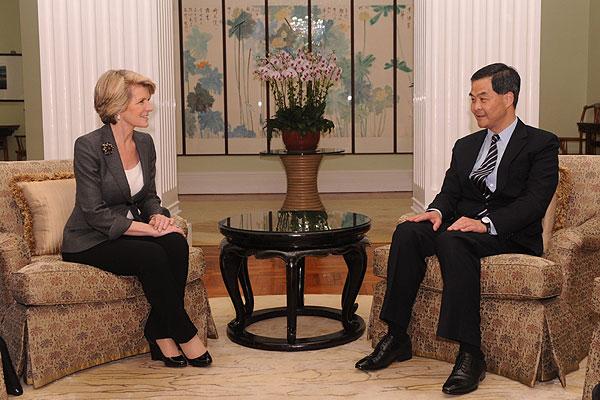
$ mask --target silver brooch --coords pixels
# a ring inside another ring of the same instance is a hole
[[[101,145],[102,151],[104,154],[105,155],[109,155],[113,153],[114,147],[111,143],[107,142],[106,142]]]

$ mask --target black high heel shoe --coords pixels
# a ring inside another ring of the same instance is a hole
[[[184,356],[180,355],[173,357],[165,357],[156,342],[149,341],[150,351],[152,360],[156,360],[163,361],[166,367],[175,368],[181,368],[187,366],[187,361]]]
[[[23,390],[18,376],[15,371],[11,361],[7,346],[4,340],[0,336],[0,353],[2,357],[2,367],[6,390],[7,393],[13,396],[19,396],[23,394]]]
[[[187,361],[188,364],[195,367],[208,367],[212,362],[212,358],[208,351],[207,350],[204,354],[198,357],[191,359],[190,359],[186,357]]]

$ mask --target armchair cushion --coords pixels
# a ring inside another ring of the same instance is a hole
[[[113,301],[132,298],[143,295],[141,284],[135,277],[118,276],[94,267],[81,264],[62,261],[59,255],[34,257],[32,263],[12,274],[12,281],[11,290],[16,302],[28,306],[76,304]],[[202,260],[202,252],[200,248],[191,248],[190,253],[188,283],[200,279],[204,273],[205,264]]]
[[[549,260],[538,257],[521,254],[504,254],[481,258],[481,293],[482,297],[513,299],[540,299],[553,297],[559,295],[562,289],[562,272],[559,266]],[[427,262],[427,267],[422,287],[437,291],[442,291],[443,285],[440,266],[437,257],[428,257]],[[374,275],[387,279],[387,260],[389,252],[389,245],[375,249],[374,255]]]
[[[42,174],[30,174],[16,175],[11,181],[10,186],[15,202],[18,206],[23,216],[24,230],[24,236],[33,255],[54,254],[60,253],[62,242],[63,229],[73,209],[75,200],[75,180],[72,173],[44,173]]]

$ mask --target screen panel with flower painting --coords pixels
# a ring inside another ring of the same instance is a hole
[[[307,25],[308,11],[307,2],[304,0],[295,0],[291,1],[285,0],[270,0],[268,9],[269,27],[269,52],[273,53],[281,51],[285,51],[289,53],[294,53],[308,44]],[[272,149],[285,147],[279,135],[273,137],[271,144]],[[276,107],[274,99],[270,96],[269,101],[269,116],[273,116],[276,112]]]
[[[225,150],[224,121],[224,85],[223,66],[222,13],[220,0],[192,0],[184,2],[181,9],[182,37],[182,79],[184,131],[185,154],[224,154]]]
[[[264,4],[251,3],[245,0],[230,0],[225,2],[226,32],[227,89],[228,125],[228,154],[256,154],[265,149],[266,138],[263,127],[266,117],[266,110],[263,105],[266,95],[266,91],[263,85],[253,77],[253,72],[256,68],[256,58],[264,56],[266,52],[265,27],[265,9]]]
[[[403,4],[396,4],[392,1],[380,1],[375,4],[368,0],[356,0],[354,18],[354,44],[355,122],[355,149],[357,153],[385,153],[395,147],[394,116],[394,73],[398,74],[398,70],[394,68],[394,48],[393,43],[395,14],[400,12],[407,7]]]
[[[325,135],[321,138],[320,147],[344,149],[346,153],[352,153],[352,120],[350,58],[351,60],[351,35],[350,0],[339,1],[323,0],[314,0],[311,2],[312,8],[312,45],[313,51],[326,55],[332,53],[336,55],[338,64],[342,69],[341,81],[330,89],[325,116],[333,121],[335,126],[331,133]]]
[[[413,23],[413,18],[414,12],[413,1],[404,1],[404,7],[399,9],[396,15],[397,24],[396,37],[397,48],[396,53],[397,54],[396,71],[397,80],[396,85],[397,96],[396,101],[397,106],[396,141],[396,152],[401,153],[412,153],[413,149],[413,88],[414,84],[413,59],[414,36]],[[391,63],[388,67],[394,67]]]

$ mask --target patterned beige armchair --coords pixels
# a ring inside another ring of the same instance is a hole
[[[72,163],[67,161],[0,162],[0,334],[6,341],[18,374],[25,373],[25,381],[37,388],[62,377],[83,369],[122,358],[147,352],[148,348],[143,332],[148,306],[140,284],[134,277],[120,277],[92,267],[62,261],[59,254],[34,255],[24,235],[24,220],[9,189],[9,183],[15,176],[32,175],[63,175],[72,173]],[[204,257],[200,248],[192,247],[190,251],[190,265],[185,301],[187,311],[205,343],[207,336],[216,338],[216,332],[202,278],[205,266]]]
[[[591,342],[587,365],[587,370],[583,394],[583,400],[588,400],[592,399],[592,391],[595,386],[596,385],[600,384],[600,322],[596,325]],[[592,298],[592,307],[596,314],[600,314],[600,277],[596,278]]]
[[[4,380],[3,372],[1,368],[2,364],[2,358],[0,354],[0,400],[6,400],[8,397]]]
[[[558,376],[562,384],[566,385],[565,375],[577,369],[580,361],[587,355],[593,328],[598,318],[592,315],[589,306],[593,278],[600,275],[600,180],[600,156],[560,156],[561,174],[554,222],[548,248],[543,257],[509,254],[482,258],[481,281],[481,314],[482,348],[486,356],[488,371],[516,380],[532,387],[537,380],[546,381]],[[413,350],[416,355],[450,362],[454,361],[457,345],[435,336],[441,299],[442,281],[439,264],[436,257],[430,257],[427,262],[427,270],[414,307],[409,333],[413,341]],[[385,333],[388,327],[379,318],[386,286],[387,260],[390,246],[375,249],[374,260],[374,274],[384,279],[375,284],[368,333],[374,346]],[[547,212],[546,219],[551,217]]]

